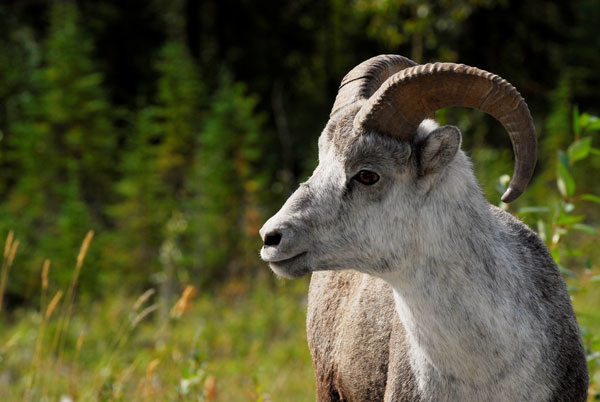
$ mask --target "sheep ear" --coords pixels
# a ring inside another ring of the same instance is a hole
[[[439,172],[447,166],[454,158],[461,144],[461,134],[459,129],[454,126],[443,126],[431,131],[421,142],[417,144],[418,162],[418,167],[419,175],[423,176]]]

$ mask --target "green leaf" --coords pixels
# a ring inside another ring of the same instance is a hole
[[[579,118],[579,114],[578,107],[576,104],[573,108],[573,131],[576,136],[579,136],[581,131],[579,122],[580,122]]]
[[[595,131],[600,130],[600,118],[599,118],[596,116],[589,116],[589,120],[586,125],[586,129],[590,131]]]
[[[569,157],[568,154],[561,150],[559,151],[558,152],[558,158],[560,163],[564,165],[565,168],[569,169],[570,167],[571,162]]]
[[[583,194],[581,197],[582,200],[594,202],[600,204],[600,197],[592,194]]]
[[[575,184],[574,180],[571,175],[568,168],[562,163],[557,163],[557,185],[560,192],[562,196],[566,198],[572,196],[575,191]]]
[[[600,149],[595,148],[591,148],[590,151],[591,154],[596,155],[600,155]]]
[[[546,228],[544,221],[540,219],[540,220],[537,221],[537,232],[542,241],[546,242],[547,239]]]
[[[551,250],[551,255],[557,264],[559,264],[560,260],[560,250],[557,248],[555,248]]]
[[[592,137],[585,137],[580,140],[575,142],[570,145],[567,152],[570,159],[573,162],[583,159],[587,157],[590,151],[591,147],[591,143]]]
[[[586,129],[590,121],[590,116],[588,113],[584,113],[579,116],[579,124],[581,129],[584,130]]]
[[[520,214],[535,213],[542,213],[549,212],[549,208],[545,206],[530,206],[528,207],[523,207],[518,210],[519,215]]]
[[[584,216],[576,215],[571,215],[561,214],[557,220],[556,223],[559,225],[566,225],[573,224],[581,222],[584,218]]]
[[[573,225],[573,229],[585,232],[586,233],[593,235],[597,233],[596,229],[594,227],[587,225],[579,223],[577,223]]]
[[[582,250],[574,249],[566,249],[565,252],[567,256],[580,257],[584,256],[585,254]]]

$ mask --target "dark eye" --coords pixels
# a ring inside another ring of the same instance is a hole
[[[376,173],[371,171],[365,170],[361,170],[352,178],[365,185],[372,185],[378,182],[379,180],[379,175]]]

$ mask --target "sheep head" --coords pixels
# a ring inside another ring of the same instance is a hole
[[[467,200],[482,198],[468,159],[460,149],[461,133],[455,126],[439,127],[432,119],[436,110],[450,106],[477,108],[495,117],[508,131],[515,154],[514,176],[502,201],[511,202],[523,192],[533,173],[537,147],[534,127],[527,105],[514,87],[496,75],[472,67],[449,63],[419,65],[401,56],[382,55],[363,62],[344,77],[328,122],[319,139],[319,164],[312,175],[287,201],[278,213],[266,222],[260,232],[264,242],[261,256],[279,276],[294,278],[316,270],[354,269],[378,276],[400,265],[416,254],[426,254],[424,236],[434,243],[437,224],[444,225],[444,208],[459,208]]]

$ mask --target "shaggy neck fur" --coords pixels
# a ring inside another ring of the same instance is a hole
[[[539,367],[544,349],[544,332],[540,319],[530,307],[523,308],[523,300],[530,300],[527,279],[513,260],[519,245],[506,226],[496,219],[482,194],[463,153],[459,152],[457,160],[449,166],[450,171],[430,188],[439,193],[428,196],[415,217],[415,231],[411,230],[413,253],[404,253],[405,259],[390,273],[381,276],[393,287],[397,312],[407,331],[410,348],[411,365],[418,379],[418,387],[425,400],[448,401],[464,400],[475,401],[492,399],[496,401],[533,400],[545,400],[548,389],[542,385],[548,380]]]

